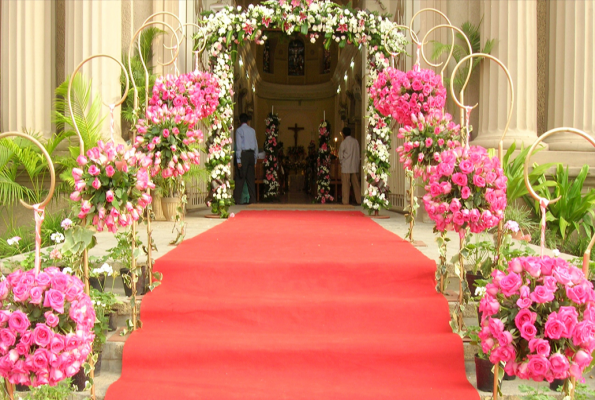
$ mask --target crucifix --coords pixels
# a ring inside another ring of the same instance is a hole
[[[294,132],[295,149],[296,147],[297,149],[297,145],[298,131],[306,129],[303,127],[298,127],[298,125],[296,122],[294,127],[290,127],[287,129],[295,131]]]

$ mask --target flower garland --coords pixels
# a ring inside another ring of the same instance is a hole
[[[406,72],[390,67],[383,70],[370,88],[369,93],[377,110],[384,116],[391,116],[399,123],[405,126],[413,126],[416,122],[412,120],[412,115],[417,115],[421,113],[427,115],[433,110],[440,110],[444,108],[446,99],[446,90],[443,85],[441,76],[435,74],[432,70],[420,69],[418,65]]]
[[[221,89],[221,101],[217,111],[217,121],[212,130],[217,137],[210,144],[216,146],[230,137],[233,131],[233,104],[231,100],[233,81],[233,59],[230,54],[236,54],[237,48],[243,41],[252,40],[261,45],[267,38],[263,31],[267,29],[280,29],[288,35],[298,32],[310,35],[310,40],[315,41],[322,36],[327,49],[333,41],[341,48],[348,44],[366,45],[368,50],[368,64],[370,71],[369,87],[377,76],[376,68],[388,67],[386,43],[392,52],[403,52],[406,44],[405,36],[398,29],[392,29],[397,25],[388,18],[366,10],[354,10],[349,7],[343,7],[329,1],[307,0],[283,1],[268,1],[258,5],[249,5],[247,11],[240,8],[226,7],[216,13],[211,13],[206,17],[204,34],[208,37],[207,44],[212,61],[212,71],[219,81]],[[233,201],[227,172],[230,168],[231,157],[226,161],[232,150],[231,146],[223,147],[218,153],[222,153],[211,166],[211,187],[218,191],[213,200],[222,202],[223,208],[217,208],[224,212]],[[368,176],[368,182],[383,192],[369,197],[363,206],[371,210],[388,207],[388,168],[384,163],[377,165],[368,160],[365,170]],[[376,129],[382,130],[375,144],[368,147],[373,151],[388,154],[390,129],[387,125],[377,128],[375,122],[381,117],[371,103],[367,110],[368,128],[370,132]],[[384,38],[386,32],[390,32],[385,43]]]
[[[516,258],[509,261],[507,273],[496,269],[486,287],[487,291],[481,301],[479,310],[482,314],[481,330],[479,334],[483,351],[488,354],[492,363],[505,362],[505,371],[510,375],[516,375],[520,378],[541,381],[573,377],[583,381],[582,374],[592,361],[592,353],[595,348],[595,294],[592,283],[587,280],[582,271],[562,259],[545,256]]]
[[[506,206],[506,178],[497,157],[490,158],[485,149],[477,145],[469,148],[460,147],[442,152],[437,160],[439,164],[430,168],[429,184],[425,186],[428,193],[423,197],[424,204],[430,218],[436,222],[436,229],[442,231],[452,226],[456,232],[469,227],[472,233],[478,233],[497,225],[503,217]]]
[[[96,317],[92,302],[88,295],[84,293],[84,286],[80,279],[61,272],[58,268],[48,267],[36,276],[33,270],[25,272],[18,270],[12,273],[0,283],[0,299],[4,303],[0,312],[0,375],[13,384],[22,384],[35,387],[46,384],[53,386],[60,381],[76,374],[92,350],[92,346],[95,336],[93,332]]]
[[[335,199],[330,194],[330,170],[331,164],[329,143],[330,131],[327,129],[328,125],[327,121],[323,121],[319,127],[319,142],[317,166],[317,193],[315,201],[323,204],[327,202],[331,202]]]
[[[137,127],[138,136],[134,145],[149,157],[153,161],[150,169],[152,177],[160,173],[163,178],[177,177],[182,175],[190,169],[190,164],[200,164],[200,155],[198,149],[190,147],[193,143],[203,141],[203,132],[196,128],[197,122],[212,114],[215,110],[219,103],[219,86],[217,80],[207,73],[195,71],[191,73],[178,76],[167,75],[158,78],[153,88],[153,93],[146,111],[146,119],[139,120]]]
[[[279,148],[278,141],[279,126],[280,120],[277,114],[270,113],[267,119],[265,119],[266,129],[265,128],[266,137],[264,145],[265,157],[264,164],[266,181],[265,182],[265,199],[274,199],[278,198],[280,185],[278,179],[278,163],[277,156]]]
[[[77,202],[81,202],[79,218],[93,224],[99,232],[106,228],[111,232],[116,232],[119,227],[129,226],[141,216],[144,208],[152,201],[151,196],[143,192],[148,188],[156,187],[151,180],[147,169],[151,164],[151,159],[133,149],[126,151],[123,145],[115,145],[111,142],[105,143],[99,141],[97,147],[92,148],[87,151],[87,156],[78,156],[77,162],[81,168],[73,168],[72,173],[74,180],[75,191],[71,193],[70,199]]]
[[[397,137],[405,140],[403,146],[398,146],[397,151],[400,157],[400,161],[405,169],[414,172],[415,177],[423,176],[426,181],[430,166],[437,164],[442,152],[455,147],[460,143],[460,125],[454,123],[450,114],[437,110],[433,110],[425,117],[421,112],[416,116],[412,114],[411,117],[412,126],[406,126],[399,129]]]

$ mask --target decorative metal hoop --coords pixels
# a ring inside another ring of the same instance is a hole
[[[411,37],[411,31],[409,27],[404,25],[394,24],[393,25],[382,37],[382,41],[385,49],[392,57],[395,57],[401,53],[397,52],[393,52],[388,43],[390,43],[388,39],[393,30],[398,29],[405,29],[409,31]]]
[[[576,134],[584,138],[595,147],[595,139],[582,130],[568,127],[561,127],[552,129],[539,136],[529,149],[529,152],[524,165],[524,181],[530,195],[534,199],[540,203],[547,201],[549,205],[560,200],[561,196],[551,200],[544,199],[536,193],[531,184],[528,178],[530,157],[541,142],[554,134],[563,132]],[[583,255],[583,273],[587,276],[591,250],[595,244],[595,233]]]
[[[177,20],[178,24],[178,28],[174,30],[171,26],[163,21],[162,23],[169,28],[176,37],[177,41],[178,48],[182,39],[178,39],[176,32],[183,29],[183,25],[181,21],[178,16],[170,12],[166,11],[160,11],[162,12],[157,12],[148,17],[143,23],[143,26],[138,30],[142,30],[148,24],[150,20],[159,15],[170,16]],[[162,63],[158,62],[158,64],[162,66],[166,66],[171,64],[176,60],[179,50],[173,58],[167,63]],[[165,49],[171,50],[175,47],[168,47],[164,45]],[[138,39],[139,52],[140,54],[140,35]],[[141,56],[141,60],[144,66],[144,62],[142,59],[142,53]],[[160,21],[152,21],[154,22],[161,23]],[[135,40],[133,39],[131,43]]]
[[[0,135],[0,139],[14,136],[26,139],[32,142],[35,146],[39,148],[44,156],[48,164],[48,168],[50,172],[50,188],[47,197],[37,206],[41,208],[45,207],[50,201],[53,196],[55,188],[55,170],[50,155],[44,147],[38,140],[31,136],[23,133],[17,132],[6,132],[1,134]],[[29,204],[22,199],[19,200],[21,204],[28,209],[33,210],[36,208]]]
[[[427,43],[425,41],[427,34],[424,37],[423,41],[420,42],[417,35],[413,29],[413,25],[415,18],[419,15],[424,12],[433,12],[443,17],[446,21],[448,26],[452,26],[450,19],[442,12],[436,9],[432,8],[426,8],[420,10],[414,14],[410,22],[409,30],[411,35],[412,41],[418,46],[423,49],[423,45]],[[452,56],[454,49],[454,45],[455,39],[454,30],[451,31],[452,42],[453,46],[452,45],[447,59],[444,62],[444,66],[440,72],[440,75],[443,76],[443,73],[447,66]],[[440,67],[441,63],[437,64],[433,64],[427,61],[424,56],[424,59],[430,66],[435,67]],[[431,29],[428,33],[432,31]]]
[[[473,58],[484,57],[490,59],[498,64],[504,71],[508,79],[511,96],[511,100],[507,120],[504,131],[500,139],[498,148],[500,161],[503,159],[503,141],[508,131],[512,116],[514,104],[514,90],[512,78],[506,66],[497,58],[491,55],[483,53],[475,53],[467,56],[460,60],[453,70],[451,76],[450,88],[453,99],[458,107],[465,109],[473,109],[477,107],[478,103],[471,107],[463,105],[457,97],[454,91],[454,78],[459,67],[466,61]]]
[[[160,65],[166,66],[174,62],[179,52],[179,40],[175,30],[167,23],[159,21],[151,21],[143,24],[135,33],[130,43],[128,54],[128,65],[134,89],[134,108],[138,109],[138,90],[134,76],[132,73],[131,61],[133,45],[134,41],[138,38],[139,56],[145,72],[145,109],[148,102],[148,90],[149,75],[147,67],[140,50],[140,32],[147,27],[153,25],[162,24],[171,30],[171,31],[176,38],[178,44],[178,48],[175,57],[167,63]],[[147,20],[158,14],[157,13],[147,19]]]
[[[80,149],[80,155],[84,155],[84,142],[74,116],[71,99],[71,89],[74,78],[81,67],[87,62],[95,58],[104,57],[114,60],[122,69],[126,78],[126,86],[123,97],[117,102],[112,105],[114,107],[121,105],[126,99],[129,87],[129,78],[127,70],[121,62],[113,56],[105,54],[98,54],[89,57],[83,60],[75,69],[71,75],[68,86],[67,95],[67,100],[69,108],[70,115],[76,132],[79,137]]]

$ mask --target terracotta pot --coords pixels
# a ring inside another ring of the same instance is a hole
[[[168,221],[174,221],[176,216],[177,210],[181,203],[181,199],[178,197],[162,197],[161,200],[161,204],[164,217]]]

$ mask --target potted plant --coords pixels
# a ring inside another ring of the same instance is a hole
[[[132,276],[131,272],[132,260],[133,255],[131,246],[132,238],[132,231],[128,230],[125,232],[120,232],[116,233],[115,237],[117,241],[117,245],[107,250],[108,257],[115,262],[121,263],[121,267],[119,273],[122,278],[124,288],[126,296],[130,297],[132,294]],[[142,266],[138,263],[141,252],[142,243],[137,233],[136,242],[137,246],[134,253],[136,264],[136,283],[137,294],[141,295],[145,293],[146,280],[146,266]]]
[[[100,372],[102,348],[107,339],[106,335],[109,330],[110,316],[112,313],[113,306],[121,303],[113,292],[108,292],[91,289],[90,296],[96,312],[96,321],[94,327],[95,338],[93,342],[93,352],[99,355],[95,367],[95,376],[98,376]]]

